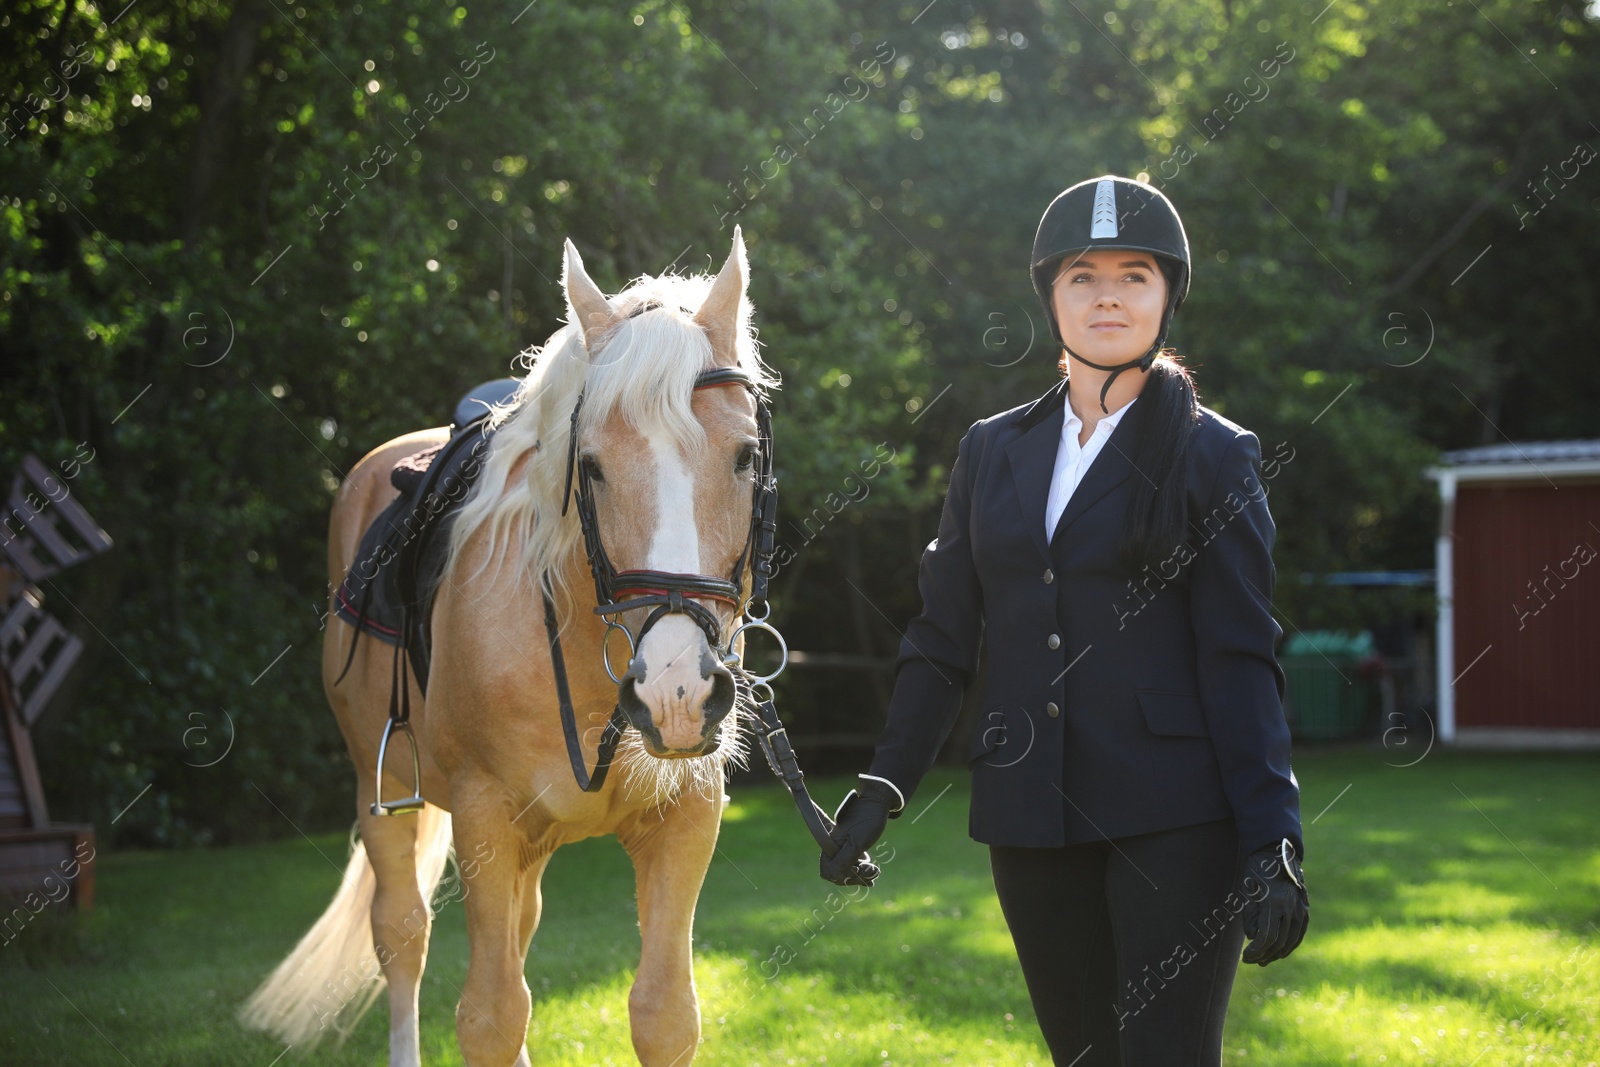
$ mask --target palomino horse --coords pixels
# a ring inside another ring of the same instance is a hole
[[[411,680],[411,717],[420,750],[422,811],[402,818],[373,815],[377,747],[389,714],[393,650],[373,640],[361,641],[342,681],[337,681],[357,631],[346,623],[327,627],[324,684],[356,768],[359,839],[336,897],[320,920],[246,1004],[242,1018],[298,1046],[313,1043],[331,1025],[345,1032],[388,982],[391,1067],[419,1064],[418,989],[426,958],[433,898],[452,844],[463,878],[471,960],[456,1013],[459,1044],[470,1066],[526,1064],[532,1000],[524,976],[525,956],[541,916],[541,877],[556,848],[587,837],[615,833],[635,864],[642,953],[628,1001],[633,1045],[642,1065],[686,1067],[701,1036],[691,954],[693,912],[719,832],[725,766],[744,757],[737,720],[750,706],[749,686],[728,669],[743,642],[733,631],[746,605],[745,554],[761,450],[754,392],[777,385],[757,354],[750,323],[745,251],[739,231],[719,276],[642,278],[608,301],[567,242],[563,280],[570,323],[539,351],[511,401],[490,418],[496,429],[477,483],[455,520],[431,618],[434,637],[426,700]],[[589,589],[579,514],[565,512],[569,442],[575,424],[579,496],[617,573],[680,582],[670,610],[633,607],[618,614],[636,648],[619,690],[604,657],[608,628]],[[395,495],[387,475],[397,460],[444,440],[446,431],[430,429],[391,441],[365,457],[338,491],[330,523],[329,575],[336,588],[354,559],[364,529]],[[559,607],[559,632],[587,768],[597,765],[596,739],[615,705],[630,724],[602,789],[583,791],[569,762],[541,594],[541,575]],[[410,760],[391,758],[383,794],[405,795]],[[695,591],[733,573],[725,599]]]

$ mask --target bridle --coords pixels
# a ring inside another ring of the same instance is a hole
[[[584,395],[581,391],[572,411],[562,515],[575,498],[586,553],[595,585],[597,605],[593,612],[605,618],[607,639],[618,629],[628,638],[631,658],[651,626],[669,614],[689,615],[706,635],[710,646],[733,675],[746,681],[762,727],[755,734],[771,770],[788,788],[812,836],[830,857],[837,853],[831,818],[810,798],[790,742],[775,709],[771,683],[787,666],[788,650],[781,633],[766,621],[770,613],[768,594],[776,537],[777,487],[774,475],[770,408],[763,390],[747,372],[737,367],[715,367],[697,374],[694,390],[740,384],[756,399],[759,449],[752,492],[752,515],[746,542],[728,578],[642,569],[617,570],[605,552],[599,533],[593,489],[587,468],[577,463],[578,422]],[[576,782],[585,793],[601,789],[628,722],[618,701],[601,735],[594,772],[589,773],[579,738],[558,632],[558,623],[546,576],[540,583],[553,670],[555,674],[566,747]],[[775,671],[757,676],[747,671],[733,646],[742,633],[751,629],[767,631],[777,640],[781,659]],[[721,622],[700,600],[715,600],[732,605],[740,620],[724,643],[720,638]],[[614,616],[638,608],[653,608],[635,637]],[[603,645],[602,660],[611,681],[622,684]],[[750,595],[741,601],[746,567],[750,574]],[[573,494],[574,471],[578,487]]]
[[[749,373],[739,367],[715,367],[698,373],[693,389],[740,385],[755,397],[758,441],[748,536],[729,577],[639,569],[617,570],[606,554],[599,529],[589,469],[577,463],[578,424],[584,395],[581,390],[572,412],[562,515],[575,497],[585,550],[596,587],[596,614],[605,618],[607,642],[613,630],[621,630],[629,642],[631,671],[639,644],[651,627],[668,614],[684,614],[695,620],[728,673],[745,683],[760,723],[755,735],[771,770],[786,785],[812,837],[831,859],[840,847],[830,838],[835,824],[810,797],[787,734],[776,712],[771,682],[788,666],[788,648],[780,632],[767,621],[770,611],[768,596],[776,538],[777,500],[770,407],[763,389]],[[413,813],[423,809],[420,756],[409,722],[408,646],[412,635],[408,598],[394,660],[389,718],[379,745],[372,815],[389,816]],[[629,723],[618,700],[602,732],[593,773],[587,771],[559,636],[559,627],[548,572],[539,581],[565,744],[576,783],[585,793],[599,792],[607,777],[617,747]],[[382,791],[387,746],[396,732],[407,737],[412,759],[412,796],[384,802]],[[765,630],[777,641],[781,659],[773,672],[759,676],[746,670],[734,644],[746,630]],[[713,600],[732,605],[739,620],[723,643],[719,618],[699,601]],[[615,616],[640,608],[652,608],[635,638]],[[601,659],[612,682],[622,685],[603,642]],[[361,631],[358,625],[344,670],[350,668]],[[429,470],[435,480],[448,465],[441,462]],[[746,568],[750,575],[749,596],[743,596]],[[637,308],[635,315],[660,304]]]
[[[576,502],[586,552],[595,585],[597,604],[595,613],[605,617],[608,643],[612,632],[620,630],[628,640],[631,658],[646,634],[660,619],[669,614],[687,614],[704,632],[710,646],[729,669],[739,666],[740,657],[732,651],[734,641],[746,628],[769,630],[782,643],[782,636],[765,621],[770,611],[767,595],[775,546],[777,490],[772,470],[770,407],[762,391],[746,371],[736,367],[717,367],[701,372],[694,382],[694,390],[741,384],[756,400],[759,446],[752,495],[752,515],[746,540],[729,578],[643,569],[617,570],[606,554],[600,535],[589,468],[577,463],[578,425],[584,396],[581,392],[573,408],[562,513],[566,515],[572,495],[574,470],[577,474]],[[720,619],[698,600],[716,600],[730,605],[745,618],[723,644]],[[653,607],[636,637],[614,616],[630,610]],[[741,603],[744,572],[748,564],[752,588],[747,602]],[[621,681],[604,654],[607,673],[619,685]],[[751,614],[750,605],[761,604],[761,615]],[[784,669],[782,665],[762,682],[768,682]]]

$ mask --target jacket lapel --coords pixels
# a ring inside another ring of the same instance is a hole
[[[1051,559],[1050,543],[1044,534],[1045,513],[1057,455],[1060,447],[1066,397],[1066,379],[1061,380],[1022,414],[1017,425],[1022,432],[1006,448],[1014,486],[1029,534],[1043,558]],[[1136,404],[1123,416],[1070,499],[1053,534],[1058,538],[1063,530],[1133,473],[1132,456],[1143,406]]]
[[[1132,475],[1135,470],[1132,457],[1139,430],[1139,422],[1146,404],[1135,403],[1123,415],[1070,498],[1056,528],[1052,541],[1092,506]],[[1120,529],[1121,515],[1116,517]],[[1048,495],[1048,479],[1044,491]]]
[[[1064,378],[1025,411],[1017,424],[1024,431],[1005,448],[1014,485],[1029,534],[1043,557],[1049,559],[1049,549],[1044,530],[1046,505],[1056,457],[1060,445],[1067,383]]]

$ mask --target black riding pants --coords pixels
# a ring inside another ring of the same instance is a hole
[[[995,885],[1039,1022],[1057,1067],[1217,1067],[1221,1062],[1223,1025],[1244,939],[1241,915],[1246,897],[1235,888],[1237,839],[1235,821],[1228,819],[1145,834],[1053,848],[989,847]]]

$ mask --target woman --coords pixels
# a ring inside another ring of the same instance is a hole
[[[1062,380],[1038,400],[973,424],[960,445],[938,532],[923,554],[918,580],[924,607],[904,634],[887,722],[870,768],[836,813],[837,854],[822,856],[822,876],[841,884],[871,884],[878,872],[863,855],[902,812],[951,730],[984,641],[987,668],[980,725],[972,747],[971,837],[989,845],[996,890],[1043,1033],[1057,1064],[1164,1067],[1219,1064],[1224,1016],[1244,939],[1244,961],[1264,965],[1296,948],[1307,925],[1298,798],[1274,645],[1281,632],[1270,613],[1274,527],[1265,501],[1258,437],[1198,403],[1189,373],[1162,346],[1189,281],[1189,249],[1181,221],[1167,198],[1148,184],[1107,175],[1068,188],[1049,205],[1036,234],[1031,273],[1062,355]]]

